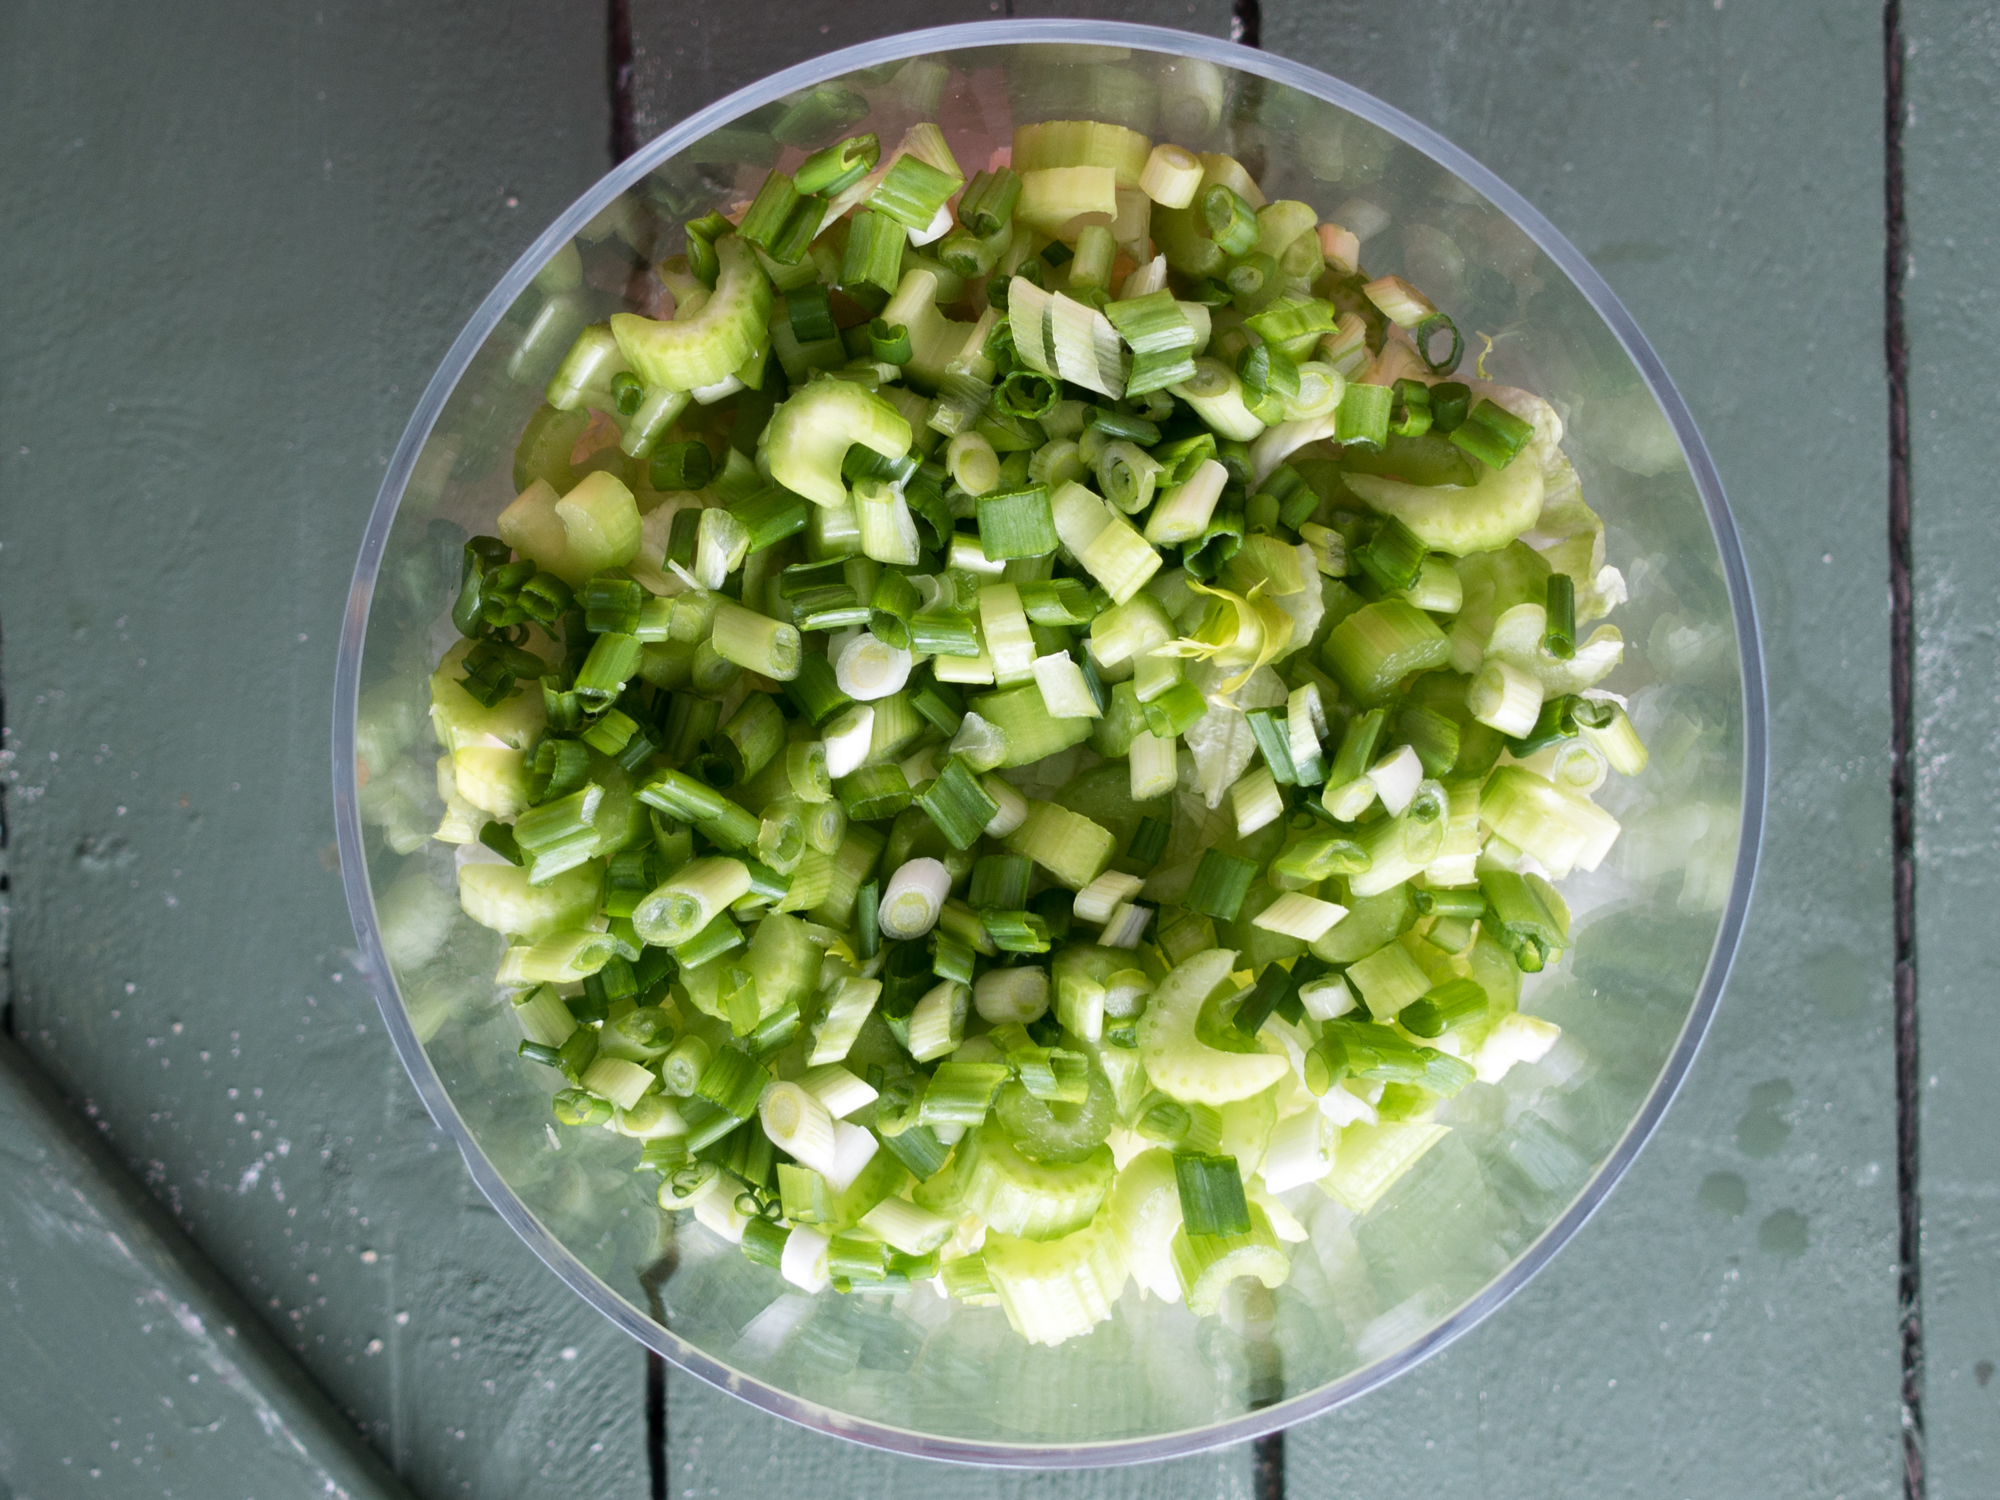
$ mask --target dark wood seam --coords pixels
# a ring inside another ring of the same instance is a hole
[[[1914,827],[1913,706],[1914,655],[1907,335],[1904,314],[1904,287],[1908,250],[1904,189],[1904,43],[1900,0],[1885,0],[1883,19],[1885,75],[1885,332],[1889,441],[1888,532],[1891,599],[1892,794],[1892,869],[1894,908],[1894,1029],[1897,1109],[1898,1281],[1901,1357],[1901,1415],[1905,1500],[1921,1500],[1925,1492],[1923,1404],[1923,1339],[1920,1292],[1921,1250],[1916,928]]]

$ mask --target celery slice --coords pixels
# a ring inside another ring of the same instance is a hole
[[[1209,996],[1226,980],[1237,955],[1232,950],[1201,952],[1174,967],[1159,983],[1138,1023],[1137,1040],[1146,1069],[1156,1088],[1178,1100],[1217,1105],[1251,1097],[1279,1082],[1290,1068],[1286,1057],[1265,1053],[1223,1052],[1204,1043],[1196,1036],[1196,1021]]]
[[[1266,1287],[1276,1287],[1289,1278],[1290,1260],[1280,1245],[1263,1208],[1252,1203],[1247,1210],[1251,1226],[1245,1233],[1226,1235],[1189,1235],[1184,1227],[1173,1236],[1170,1253],[1190,1311],[1199,1317],[1217,1312],[1224,1289],[1238,1277],[1254,1277]]]
[[[773,291],[749,244],[732,234],[715,243],[720,266],[716,290],[692,317],[664,323],[629,313],[614,314],[611,329],[627,362],[647,385],[677,391],[692,390],[721,381],[749,360],[767,335]]]
[[[985,1272],[1015,1330],[1031,1343],[1055,1345],[1085,1333],[1111,1316],[1112,1308],[1129,1275],[1114,1235],[1095,1225],[1088,1225],[1059,1238],[1036,1240],[999,1234],[988,1236],[983,1253]]]
[[[781,404],[757,442],[776,482],[824,507],[845,505],[849,497],[840,473],[850,446],[858,444],[886,458],[901,458],[910,448],[912,433],[909,422],[885,401],[849,381],[824,377],[812,381]]]
[[[1110,1189],[1116,1169],[1109,1148],[1100,1146],[1077,1162],[1034,1161],[1022,1153],[999,1122],[991,1120],[960,1144],[957,1189],[964,1211],[977,1214],[997,1233],[1033,1240],[1057,1239],[1089,1224]]]
[[[1460,557],[1504,548],[1534,526],[1543,506],[1544,483],[1540,469],[1525,461],[1502,469],[1482,468],[1477,482],[1468,487],[1424,486],[1376,474],[1348,473],[1347,487],[1377,511],[1401,521],[1428,548]]]

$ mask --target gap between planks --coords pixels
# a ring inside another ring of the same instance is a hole
[[[1916,919],[1916,862],[1914,845],[1913,716],[1914,650],[1907,338],[1904,315],[1904,285],[1908,254],[1904,188],[1904,40],[1900,0],[1885,0],[1883,13],[1885,193],[1885,355],[1888,395],[1888,530],[1891,601],[1891,767],[1894,940],[1893,996],[1897,1119],[1898,1285],[1901,1367],[1900,1401],[1905,1500],[1922,1500],[1925,1493],[1923,1402],[1923,1336],[1920,1291],[1920,1187]]]

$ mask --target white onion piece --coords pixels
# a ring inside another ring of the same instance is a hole
[[[842,648],[834,664],[837,685],[851,698],[859,702],[873,701],[897,692],[906,684],[913,667],[913,657],[908,651],[892,646],[867,632],[862,632]]]
[[[880,932],[887,938],[907,941],[923,936],[935,926],[951,885],[951,874],[940,860],[926,857],[907,861],[892,875],[884,890],[878,910]]]

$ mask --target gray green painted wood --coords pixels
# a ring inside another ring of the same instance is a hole
[[[9,294],[0,341],[0,599],[5,601],[15,1018],[24,1046],[104,1128],[107,1140],[418,1494],[511,1497],[644,1492],[641,1355],[556,1283],[484,1204],[419,1106],[346,957],[352,931],[331,861],[328,750],[334,640],[353,552],[383,467],[422,385],[469,312],[528,240],[605,169],[609,125],[602,12],[503,0],[407,7],[360,0],[165,7],[72,0],[0,7],[0,199],[10,206],[0,263]]]
[[[1230,35],[1231,8],[1227,0],[965,0],[872,0],[863,6],[823,0],[782,3],[766,0],[720,6],[665,3],[661,0],[631,0],[632,96],[635,142],[643,143],[710,102],[786,67],[839,48],[906,31],[1007,17],[1100,18],[1167,26],[1219,36]]]
[[[361,517],[418,385],[503,264],[607,163],[602,14],[506,2],[479,7],[211,6],[190,14],[36,3],[0,11],[0,196],[19,209],[0,250],[15,298],[0,331],[0,597],[6,609],[16,1017],[25,1041],[388,1458],[422,1495],[644,1495],[639,1361],[511,1240],[424,1120],[345,961],[346,914],[324,857],[326,716],[333,626]],[[1293,1495],[1459,1488],[1481,1495],[1876,1495],[1894,1492],[1896,1445],[1880,315],[1880,12],[1852,2],[1762,11],[1736,3],[1369,6],[1264,0],[1264,43],[1373,90],[1456,138],[1539,204],[1609,275],[1682,383],[1729,484],[1761,593],[1775,719],[1772,833],[1754,926],[1712,1042],[1658,1139],[1594,1225],[1494,1321],[1409,1379],[1291,1436]],[[1931,1292],[1958,1328],[1934,1313],[1932,1464],[1944,1494],[1991,1493],[1991,1248],[1983,1106],[1977,949],[1977,848],[1926,843],[1926,912],[1956,882],[1970,898],[1924,928],[1933,1037]],[[776,67],[878,31],[978,17],[980,6],[737,5],[711,12],[634,0],[635,91],[641,135]],[[1917,284],[1919,473],[1939,476],[1926,548],[1932,629],[1969,644],[1929,680],[1985,688],[1974,458],[1951,426],[1949,334],[1984,301]],[[738,1495],[805,1475],[853,1493],[913,1494],[938,1474],[810,1437],[677,1378],[671,1493]],[[1919,262],[1979,283],[1991,230],[1949,181],[1990,97],[1992,40],[1967,6],[1912,14],[1937,131],[1912,135]],[[1247,1494],[1241,1453],[1126,1475],[955,1476],[967,1494]],[[1992,799],[1965,767],[1991,736],[1962,710],[1963,753],[1938,718],[1926,807],[1938,824],[1992,819]],[[1091,11],[1178,22],[1186,0]],[[1198,29],[1227,32],[1227,6],[1200,0]],[[1828,373],[1808,393],[1786,349]],[[1957,1001],[1931,999],[1957,963]]]
[[[1996,779],[1995,743],[2000,737],[2000,652],[1996,652],[1995,565],[2000,564],[1990,471],[1992,418],[1979,353],[2000,331],[1994,288],[2000,233],[1993,192],[2000,140],[1993,102],[2000,84],[2000,27],[1989,7],[1918,2],[1905,6],[1908,263],[1905,301],[1909,343],[1913,545],[1917,648],[1915,687],[1922,1174],[1926,1453],[1930,1500],[1971,1500],[1993,1494],[2000,1469],[2000,1283],[2000,1163],[1991,1078],[2000,1061],[2000,1029],[1993,998],[1992,913],[2000,888],[2000,779]]]
[[[792,5],[760,0],[722,10],[638,2],[632,7],[636,138],[643,142],[717,97],[787,66],[831,49],[907,29],[986,19],[1002,9],[986,0],[880,4],[863,9],[822,3]],[[895,1500],[926,1494],[939,1480],[932,1466],[890,1457],[773,1421],[702,1383],[674,1373],[669,1380],[671,1494],[742,1496],[830,1484],[836,1494],[865,1494]],[[1014,1500],[1018,1497],[1092,1496],[1104,1500],[1250,1500],[1249,1451],[1240,1448],[1160,1466],[1104,1473],[1024,1475],[993,1471],[960,1471],[951,1478],[952,1493],[967,1500]],[[1215,0],[1028,7],[1016,0],[1014,14],[1105,15],[1227,34],[1228,6]]]
[[[1663,7],[1382,7],[1264,0],[1263,43],[1375,92],[1462,143],[1549,213],[1614,282],[1681,382],[1729,484],[1756,576],[1772,673],[1774,813],[1757,915],[1713,1041],[1663,1132],[1601,1216],[1521,1297],[1461,1345],[1395,1386],[1290,1435],[1293,1494],[1319,1493],[1322,1482],[1387,1494],[1384,1475],[1487,1494],[1732,1494],[1751,1483],[1774,1495],[1891,1494],[1898,1462],[1893,1095],[1888,1042],[1887,620],[1884,596],[1879,112],[1853,102],[1881,98],[1877,12],[1857,4],[1764,18],[1702,0]],[[686,1458],[714,1485],[768,1433],[770,1458],[722,1494],[829,1465],[877,1481],[884,1461],[836,1449],[676,1381],[675,1434],[730,1459]],[[1829,385],[1790,390],[1786,349],[1804,344],[1836,370]],[[1806,170],[1751,160],[1774,132],[1816,143]],[[1809,426],[1818,438],[1806,461],[1768,440],[1768,421]],[[684,22],[679,8],[639,5],[663,30]],[[747,78],[796,56],[782,37]]]
[[[1329,69],[1413,113],[1477,155],[1544,211],[1605,274],[1664,358],[1710,444],[1744,536],[1762,618],[1772,714],[1771,800],[1759,890],[1734,977],[1702,1056],[1659,1134],[1594,1222],[1500,1314],[1413,1378],[1290,1434],[1292,1469],[1344,1477],[1377,1494],[1392,1471],[1421,1489],[1500,1496],[1891,1496],[1899,1487],[1890,925],[1880,7],[1860,2],[1777,8],[1688,0],[1651,5],[1476,6],[1428,0],[1395,8],[1264,0],[1264,44]]]
[[[105,1496],[177,1495],[227,1500],[326,1494],[354,1500],[407,1500],[407,1493],[281,1346],[80,1121],[15,1045],[0,1041],[0,1291],[0,1348],[7,1349],[5,1399],[0,1401],[0,1473],[18,1500],[50,1500],[81,1493]]]

